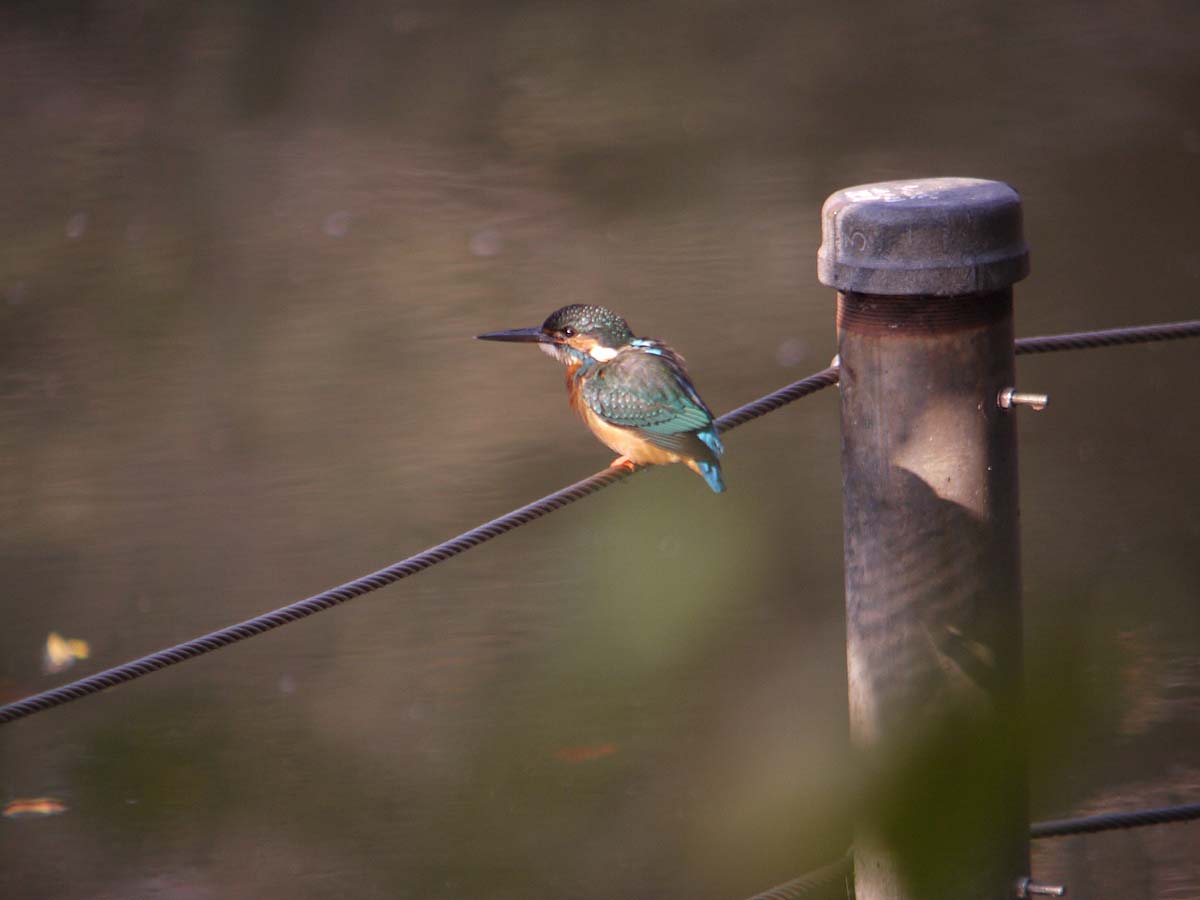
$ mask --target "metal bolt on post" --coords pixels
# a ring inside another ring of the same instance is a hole
[[[1060,885],[1050,885],[1034,882],[1030,877],[1026,876],[1020,879],[1017,885],[1016,894],[1018,900],[1029,900],[1027,898],[1043,896],[1060,897],[1066,895],[1066,888]]]
[[[1015,705],[1022,666],[1015,415],[1003,406],[1032,401],[1015,393],[1012,286],[1029,272],[1019,196],[1003,183],[965,178],[936,178],[865,185],[838,191],[825,202],[818,272],[822,283],[836,289],[841,398],[847,657],[852,738],[868,772],[906,771],[896,765],[949,710],[969,723]],[[946,838],[948,875],[938,883],[953,896],[1011,900],[1014,884],[1029,873],[1026,780],[1022,763],[1023,745],[1020,728],[999,724],[973,745],[972,731],[949,760],[969,776],[941,794],[921,783],[879,788],[906,799],[884,812],[868,798],[855,833],[855,883],[858,900],[930,900],[912,892],[922,873],[913,871],[916,840],[896,827],[895,806],[912,805],[912,831],[927,828],[935,840]],[[966,793],[977,803],[987,840],[953,845],[955,814],[948,805]],[[990,761],[971,784],[971,763],[976,758]],[[995,743],[1021,748],[997,758]]]
[[[1013,386],[1002,389],[997,399],[998,405],[1004,409],[1010,409],[1014,406],[1027,405],[1035,411],[1041,411],[1049,405],[1049,397],[1045,394],[1022,392],[1017,391]]]

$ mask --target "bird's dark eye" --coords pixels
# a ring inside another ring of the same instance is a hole
[[[567,326],[562,329],[563,336],[568,338],[572,337],[576,335],[575,329],[569,326]]]

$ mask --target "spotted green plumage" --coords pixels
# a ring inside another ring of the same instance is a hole
[[[643,346],[626,349],[609,362],[597,364],[590,373],[580,372],[582,397],[592,411],[610,424],[634,430],[654,445],[716,465],[722,448],[712,424],[712,415],[691,384],[679,356],[658,342],[644,342]]]
[[[592,336],[603,346],[611,348],[619,348],[626,345],[635,338],[626,320],[612,311],[600,306],[580,304],[574,304],[557,309],[543,322],[542,330],[548,333],[561,333],[564,329],[571,328],[577,333]]]

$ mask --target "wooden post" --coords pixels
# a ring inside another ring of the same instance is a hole
[[[1016,710],[1022,666],[1015,411],[1001,407],[997,397],[1015,384],[1011,285],[1029,272],[1018,195],[999,182],[941,178],[865,185],[836,192],[825,204],[818,277],[838,293],[848,677],[852,738],[865,764],[867,791],[892,797],[867,796],[855,832],[855,881],[858,900],[930,900],[929,892],[979,900],[1010,900],[1029,868],[1024,746]],[[916,765],[904,768],[948,721],[963,722],[962,741],[933,776]],[[955,843],[961,815],[950,808],[966,795],[984,823],[983,840]],[[904,827],[923,828],[945,848],[944,870],[930,876],[928,857]],[[898,772],[914,781],[941,777],[949,769],[963,776],[957,784],[896,784]],[[1015,752],[996,754],[992,742],[1014,742]]]

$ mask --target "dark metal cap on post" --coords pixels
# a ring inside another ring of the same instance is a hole
[[[1001,290],[1024,278],[1029,272],[1028,249],[1024,241],[1020,198],[1016,191],[1000,181],[946,177],[875,183],[843,189],[830,196],[822,209],[823,240],[818,255],[818,276],[821,283],[840,291],[879,295],[910,295],[954,296]]]

